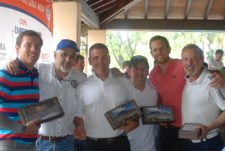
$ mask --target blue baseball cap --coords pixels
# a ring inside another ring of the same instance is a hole
[[[80,52],[80,50],[77,46],[76,42],[73,41],[68,39],[62,39],[58,44],[56,50],[56,51],[64,48],[69,48],[73,49],[77,52]]]

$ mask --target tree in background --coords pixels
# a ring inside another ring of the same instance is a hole
[[[138,54],[142,54],[143,56],[143,49],[148,52],[146,57],[150,57],[149,50],[149,39],[156,35],[161,35],[167,37],[171,45],[171,57],[181,58],[180,57],[181,51],[184,46],[188,44],[192,43],[196,44],[204,50],[206,60],[207,59],[212,58],[216,49],[220,49],[225,50],[225,33],[213,32],[164,32],[160,31],[160,32],[137,31],[136,31],[108,31],[107,34],[107,46],[109,47],[110,51],[110,55],[114,57],[120,69],[122,68],[122,65],[124,60],[128,60],[134,55]],[[153,60],[149,60],[149,64],[153,65]]]
[[[124,60],[129,60],[129,59],[136,54],[139,49],[137,46],[145,43],[142,43],[144,33],[142,32],[132,32],[124,31],[116,32],[118,31],[113,31],[111,32],[107,32],[107,46],[109,47],[110,51],[110,55],[114,57],[116,61],[120,68],[122,68]]]

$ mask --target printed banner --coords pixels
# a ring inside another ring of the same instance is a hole
[[[16,57],[15,45],[18,34],[25,30],[34,30],[41,33],[42,38],[44,43],[41,51],[41,55],[39,61],[42,62],[50,62],[52,58],[53,54],[53,49],[52,45],[53,37],[52,39],[53,23],[53,19],[52,0],[0,0],[0,17],[1,23],[0,34],[1,32],[0,41],[0,65],[3,65],[11,59],[17,58]]]

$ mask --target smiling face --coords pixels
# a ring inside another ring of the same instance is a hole
[[[204,58],[200,55],[198,53],[195,49],[191,48],[185,48],[184,50],[183,48],[182,55],[182,62],[184,69],[186,73],[186,74],[190,76],[190,78],[195,79],[197,79],[201,73],[203,68],[203,64]]]
[[[55,69],[58,71],[65,73],[69,72],[71,70],[75,60],[74,61],[76,53],[74,49],[68,48],[63,48],[63,49],[55,51],[54,55],[55,59]]]
[[[130,78],[133,84],[136,85],[143,85],[143,86],[145,85],[145,81],[148,75],[148,68],[145,63],[140,62],[136,64],[136,65],[129,68],[129,72]]]
[[[149,46],[151,50],[150,52],[152,56],[157,64],[162,64],[166,63],[169,59],[170,50],[170,46],[169,48],[162,40],[153,40],[152,42],[151,40],[150,46]]]
[[[26,35],[22,37],[21,43],[20,45],[16,45],[16,50],[18,57],[28,69],[32,69],[34,65],[37,61],[39,58],[41,50],[42,43],[39,37],[31,36],[26,36]]]
[[[92,64],[92,69],[98,77],[104,80],[106,78],[107,78],[109,70],[110,59],[109,55],[108,50],[106,50],[102,48],[95,48],[91,50],[89,56],[89,62],[91,66]]]

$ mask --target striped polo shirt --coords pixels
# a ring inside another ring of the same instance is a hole
[[[32,70],[28,70],[22,62],[18,59],[17,60],[19,64],[19,69],[17,75],[13,75],[4,69],[0,69],[0,111],[10,118],[10,119],[19,123],[20,122],[20,118],[18,115],[17,110],[22,107],[36,103],[39,101],[39,87],[38,83],[39,79],[38,76],[38,72],[35,68]],[[30,144],[36,141],[37,135],[18,134],[10,130],[0,128],[0,140],[11,140],[17,142],[17,143]]]

